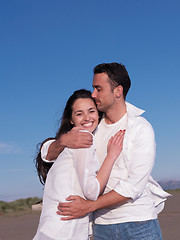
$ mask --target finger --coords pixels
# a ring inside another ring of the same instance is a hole
[[[92,146],[92,143],[83,143],[79,144],[79,147],[77,148],[88,148]]]
[[[66,216],[66,213],[70,212],[70,209],[72,208],[66,207],[68,208],[61,207],[57,207],[58,210],[56,210],[62,213],[65,213]]]
[[[118,139],[118,143],[117,144],[122,147],[123,147],[124,135],[122,137]]]
[[[71,216],[70,212],[67,211],[67,212],[56,211],[56,214],[62,216]]]
[[[65,199],[68,201],[71,201],[77,199],[78,198],[77,195],[71,195]]]
[[[118,133],[120,132],[116,133],[114,137],[113,138],[112,143],[114,144],[118,144],[119,140],[120,138],[121,140],[121,134],[123,133]]]
[[[87,138],[88,139],[92,139],[92,136],[89,132],[85,131],[87,132],[81,131],[79,132],[81,136]],[[83,130],[83,129],[82,128],[82,130]]]
[[[80,130],[83,130],[82,127],[78,127],[74,126],[71,130],[71,131],[78,132],[78,134]]]
[[[93,139],[91,135],[90,137],[87,135],[82,136],[80,137],[82,142],[87,143],[92,143],[93,141]]]
[[[124,129],[123,131],[119,131],[117,134],[117,137],[123,137],[125,133]]]
[[[121,136],[125,134],[125,129],[123,130],[119,130],[116,134],[117,136]]]
[[[110,145],[114,145],[112,146],[116,145],[116,141],[115,137],[112,136],[110,140]]]
[[[122,132],[118,132],[114,135],[113,139],[113,143],[116,144],[120,141],[119,140],[122,136]]]
[[[119,139],[117,143],[118,146],[122,148],[123,146],[123,139]]]
[[[114,137],[120,135],[118,134],[122,134],[122,132],[124,131],[120,130],[114,135]]]
[[[93,139],[89,139],[83,138],[85,139],[81,138],[80,141],[81,144],[84,145],[92,145],[93,143]]]
[[[82,141],[82,142],[86,144],[90,144],[94,141],[93,140],[92,138],[89,139],[85,138],[80,140]]]
[[[108,144],[109,142],[109,144],[112,143],[113,139],[113,138],[112,136],[109,140]]]
[[[117,132],[119,133],[115,136],[115,140],[119,141],[118,142],[122,140],[123,140],[125,132],[124,134],[124,131],[120,131],[122,132]]]
[[[117,139],[118,141],[124,138],[125,131],[124,130],[122,131],[118,131],[116,135],[114,136],[116,141]]]
[[[74,129],[79,130],[83,130],[82,127],[83,126],[78,126],[80,127],[74,127]]]
[[[110,143],[115,144],[119,144],[119,141],[123,140],[125,132],[125,130],[119,130],[115,135],[110,138],[109,143],[110,145]]]
[[[62,207],[66,208],[71,206],[71,202],[66,202],[68,203],[64,202],[61,202],[63,203],[59,203],[58,208],[61,207]]]
[[[59,218],[64,221],[75,219],[77,217],[68,216],[70,217],[65,217]]]

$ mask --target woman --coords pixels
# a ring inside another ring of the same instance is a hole
[[[56,213],[57,207],[59,202],[64,202],[68,196],[72,194],[81,196],[91,200],[96,200],[98,196],[102,193],[107,181],[114,163],[122,150],[124,131],[120,131],[115,136],[110,139],[107,150],[107,155],[98,173],[98,160],[96,156],[94,141],[92,146],[90,148],[82,149],[73,149],[65,148],[59,156],[49,171],[46,180],[47,169],[43,170],[42,160],[39,153],[36,160],[37,162],[37,168],[40,180],[45,182],[45,186],[43,200],[43,207],[37,232],[33,240],[53,240],[51,239],[71,240],[75,239],[82,240],[88,240],[88,234],[89,216],[85,216],[85,217],[68,221],[61,221],[59,216]],[[81,127],[84,131],[88,131],[91,135],[97,127],[99,120],[99,115],[94,101],[91,96],[91,92],[83,89],[74,92],[67,102],[63,115],[60,128],[55,138],[55,139],[59,138],[62,134],[66,133],[71,130],[74,126]]]

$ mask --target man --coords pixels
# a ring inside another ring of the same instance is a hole
[[[162,239],[161,232],[157,218],[158,212],[162,210],[165,200],[168,195],[162,189],[150,176],[155,158],[155,144],[154,133],[151,125],[144,118],[140,116],[144,111],[124,101],[131,85],[130,79],[125,67],[121,64],[115,63],[99,64],[94,69],[94,74],[92,86],[94,90],[92,96],[95,100],[99,111],[104,112],[104,115],[95,133],[96,147],[98,157],[101,165],[105,157],[108,140],[120,130],[126,129],[124,140],[123,150],[115,163],[103,194],[94,202],[83,199],[78,196],[71,196],[67,199],[68,203],[60,203],[57,214],[65,216],[61,219],[68,220],[83,216],[90,212],[94,212],[94,223],[93,228],[94,240],[108,239],[137,240],[143,239],[150,240],[154,239],[158,240]],[[91,138],[86,134],[79,133],[78,129],[73,129],[67,134],[63,136],[49,146],[47,142],[44,150],[46,159],[50,160],[55,159],[66,146],[73,148],[88,147],[91,143]]]

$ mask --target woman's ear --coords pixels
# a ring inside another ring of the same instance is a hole
[[[71,119],[70,122],[73,126],[74,124]]]

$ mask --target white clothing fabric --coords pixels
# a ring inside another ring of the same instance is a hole
[[[140,116],[144,111],[126,102],[127,114],[117,122],[113,124],[106,124],[104,118],[101,121],[96,130],[95,135],[96,149],[98,158],[101,165],[107,153],[107,148],[108,140],[120,130],[126,129],[123,145],[123,149],[116,161],[113,168],[104,192],[104,194],[113,190],[125,197],[131,198],[131,200],[124,204],[115,207],[111,207],[104,209],[100,209],[94,212],[95,223],[100,224],[111,224],[135,221],[143,221],[157,218],[158,212],[162,210],[167,196],[169,196],[153,179],[150,175],[154,164],[156,147],[153,128],[147,120]]]
[[[97,172],[99,168],[99,163],[96,155],[94,142],[93,140],[93,144],[90,148],[84,149],[73,149],[65,148],[64,150],[58,157],[49,171],[47,177],[45,185],[43,200],[43,207],[37,232],[36,237],[35,235],[34,240],[44,240],[45,237],[50,240],[78,240],[87,240],[88,236],[89,216],[67,221],[61,221],[60,216],[56,214],[57,208],[59,202],[65,202],[67,197],[70,195],[78,195],[84,198],[84,197],[91,200],[96,200],[99,195],[100,189],[99,183],[96,178]],[[45,160],[47,154],[48,146],[53,142],[49,140],[49,142],[43,145],[41,152],[42,157]]]

